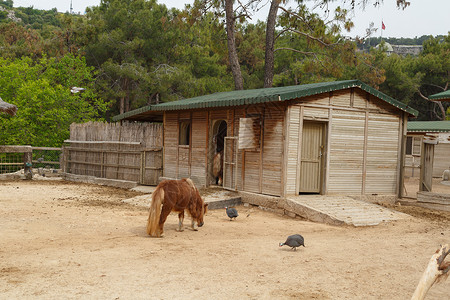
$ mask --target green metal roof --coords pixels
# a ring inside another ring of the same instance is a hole
[[[412,115],[417,116],[419,112],[405,104],[396,100],[377,90],[358,80],[347,80],[343,81],[328,82],[289,86],[246,90],[238,90],[226,92],[221,92],[192,98],[179,100],[155,105],[150,105],[113,117],[113,121],[117,121],[130,118],[145,113],[174,110],[224,107],[245,105],[279,101],[285,101],[294,99],[353,87],[357,87]]]
[[[409,121],[407,124],[407,131],[410,132],[450,132],[450,121]]]
[[[429,96],[429,99],[434,100],[450,100],[450,90],[449,90]]]

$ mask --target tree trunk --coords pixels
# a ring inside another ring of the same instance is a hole
[[[274,69],[274,53],[275,35],[275,31],[276,19],[279,5],[282,0],[272,0],[268,15],[267,21],[266,32],[265,58],[264,81],[264,88],[271,87],[273,83]]]
[[[240,68],[239,60],[238,58],[235,40],[235,36],[234,27],[235,22],[233,8],[233,0],[225,0],[226,23],[227,41],[229,61],[235,85],[235,90],[243,90],[243,80]]]
[[[125,100],[124,98],[125,98],[123,95],[120,99],[119,113],[122,114],[125,112],[124,104]]]
[[[435,282],[440,280],[445,280],[448,275],[450,268],[450,262],[446,262],[444,261],[446,257],[450,252],[450,249],[448,244],[441,246],[431,258],[428,265],[423,274],[421,278],[411,299],[412,300],[420,300],[424,299],[428,291]]]
[[[127,78],[125,80],[125,89],[126,93],[125,104],[125,112],[128,112],[130,109],[130,91],[128,82],[129,82]]]

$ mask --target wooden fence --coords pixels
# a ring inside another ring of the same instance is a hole
[[[32,160],[32,146],[22,146],[0,145],[0,173],[11,173],[19,170],[23,168],[27,179],[31,179],[32,173],[31,174]]]
[[[70,140],[65,140],[64,151],[64,162],[63,171],[72,174],[93,176],[102,178],[132,181],[147,185],[157,185],[162,174],[163,167],[162,162],[162,129],[162,124],[154,123],[110,123],[90,122],[82,124],[72,124],[70,128]]]
[[[27,145],[11,146],[13,145],[0,145],[0,174],[11,173],[24,169],[27,174],[31,169],[46,168],[59,169],[60,163],[61,148],[51,147],[34,147]]]

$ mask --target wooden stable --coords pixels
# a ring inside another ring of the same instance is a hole
[[[164,128],[163,140],[164,148],[164,178],[176,178],[191,177],[199,186],[209,186],[216,183],[212,175],[212,157],[219,151],[224,150],[224,188],[267,195],[282,196],[306,193],[333,195],[397,195],[401,192],[407,117],[411,115],[418,115],[416,111],[356,80],[254,90],[219,93],[146,107],[117,116],[114,120],[151,121],[162,117]]]

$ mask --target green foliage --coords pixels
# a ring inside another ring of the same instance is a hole
[[[274,85],[278,86],[309,83],[324,81],[332,81],[343,77],[347,68],[351,68],[354,64],[355,50],[354,44],[342,38],[339,33],[343,30],[349,30],[354,24],[347,18],[348,11],[340,8],[337,9],[332,22],[326,23],[316,14],[309,11],[305,5],[299,5],[295,11],[288,12],[284,11],[279,17],[279,25],[283,30],[279,34],[275,47],[275,66]]]
[[[257,24],[248,24],[246,23],[241,26],[236,38],[238,46],[238,56],[239,56],[242,73],[244,80],[244,85],[246,89],[262,88],[264,79],[264,60],[265,52],[264,54],[265,42],[265,28],[266,24],[262,22],[258,22]]]
[[[433,38],[433,36],[429,35],[421,35],[423,36],[412,38],[395,38],[385,37],[381,38],[380,36],[376,37],[373,37],[365,39],[363,43],[358,44],[358,48],[361,49],[368,50],[372,47],[374,47],[381,43],[383,41],[393,45],[423,45],[423,43],[427,40],[431,38]],[[443,38],[443,36],[439,35],[435,37],[438,39]]]
[[[38,32],[32,29],[28,29],[21,25],[13,22],[8,22],[6,23],[0,23],[0,53],[1,57],[6,58],[18,58],[24,56],[29,56],[35,58],[40,57],[43,49],[43,42]]]
[[[42,29],[44,25],[61,26],[57,18],[58,13],[56,9],[48,10],[43,10],[35,9],[32,7],[20,7],[15,10],[15,16],[21,19],[21,21],[26,27],[36,29]]]
[[[170,9],[154,0],[102,0],[99,6],[87,9],[86,15],[72,15],[68,13],[59,13],[54,9],[47,11],[28,8],[13,8],[12,0],[0,1],[0,6],[15,12],[16,20],[7,19],[7,13],[0,11],[0,39],[1,75],[0,96],[12,103],[19,104],[19,113],[26,115],[15,118],[1,116],[1,129],[12,126],[27,133],[13,133],[8,143],[37,138],[39,124],[54,126],[41,121],[51,117],[45,113],[37,113],[41,109],[49,112],[56,108],[62,114],[57,122],[62,129],[70,121],[80,121],[101,117],[105,118],[155,102],[156,97],[163,102],[234,89],[234,84],[228,60],[227,39],[223,18],[223,1],[210,1],[212,7],[202,6],[206,1],[200,0],[182,10]],[[449,79],[449,36],[405,38],[383,38],[387,43],[407,45],[423,44],[423,51],[419,56],[403,57],[395,55],[388,56],[380,50],[358,51],[380,43],[380,38],[371,38],[359,44],[344,38],[341,34],[353,26],[347,10],[339,8],[330,16],[333,20],[326,21],[310,11],[298,0],[296,9],[289,12],[280,9],[278,13],[275,49],[273,85],[280,86],[346,79],[359,79],[420,111],[419,119],[430,120],[438,118],[442,108],[420,96],[419,90],[425,97],[442,91]],[[248,23],[244,16],[236,19],[236,44],[245,89],[263,88],[266,39],[266,22]],[[90,87],[84,94],[70,94],[67,88],[72,85]],[[48,145],[55,145],[61,134],[48,133]],[[62,109],[62,100],[79,113],[72,115]],[[35,107],[29,111],[24,99],[27,92]],[[97,98],[110,100],[108,106]],[[443,109],[447,110],[448,104],[443,103]],[[83,100],[75,105],[74,99]]]
[[[74,122],[80,123],[92,120],[100,120],[107,107],[105,103],[99,99],[93,91],[94,77],[93,69],[87,66],[83,58],[67,55],[59,60],[45,57],[36,61],[26,57],[16,60],[0,58],[0,96],[4,99],[18,107],[17,116],[11,117],[2,115],[0,119],[0,144],[26,144],[36,146],[61,146],[62,142],[69,137],[69,125]],[[72,94],[70,90],[71,86],[80,86],[87,89],[82,93]]]
[[[449,82],[450,58],[450,34],[444,37],[426,39],[423,45],[423,50],[417,57],[411,56],[404,57],[393,54],[388,56],[379,50],[373,50],[372,53],[379,57],[376,63],[379,67],[385,70],[386,77],[386,81],[380,85],[380,90],[389,95],[407,104],[416,109],[420,112],[417,120],[441,120],[445,119],[446,111],[450,104],[445,102],[440,103],[429,101],[425,98],[431,95],[443,91]]]
[[[0,1],[0,6],[2,6],[6,8],[11,8],[9,9],[13,8],[13,1],[11,0],[7,0],[3,1]]]

